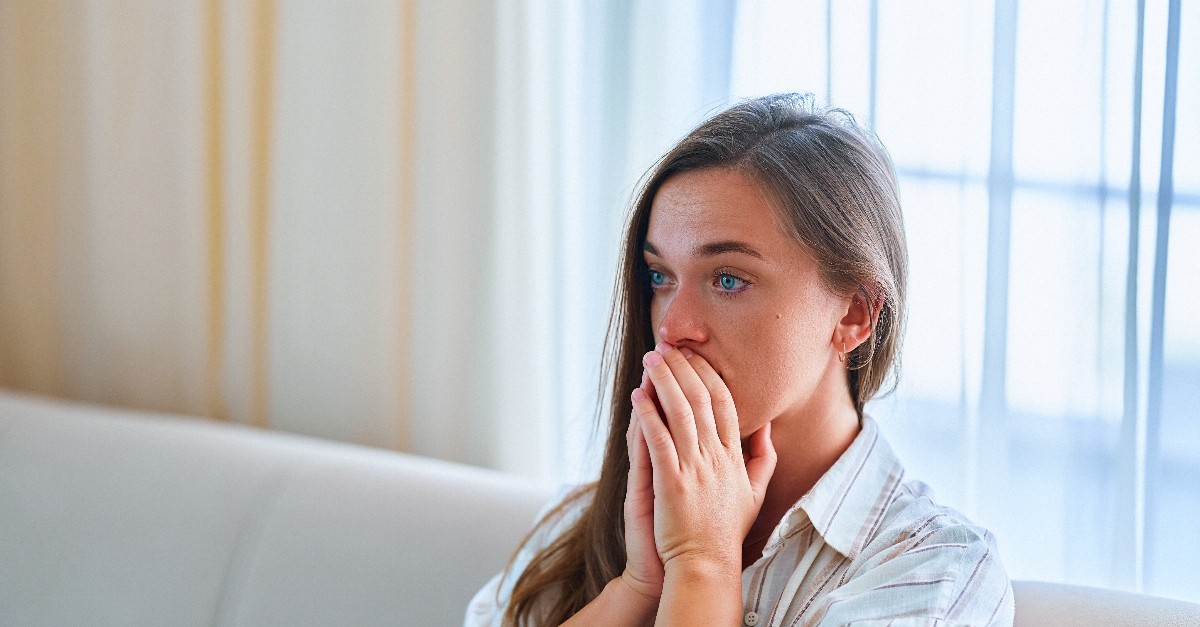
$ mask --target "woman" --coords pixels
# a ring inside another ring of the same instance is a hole
[[[923,483],[903,481],[903,470],[863,406],[881,390],[898,357],[905,294],[906,248],[893,168],[885,151],[843,111],[818,111],[810,97],[789,94],[746,101],[715,116],[689,134],[655,166],[636,201],[626,234],[608,355],[616,355],[610,433],[599,480],[570,494],[542,518],[507,568],[475,596],[466,625],[762,625],[921,624],[1012,624],[1012,590],[990,534],[951,509],[933,504]]]

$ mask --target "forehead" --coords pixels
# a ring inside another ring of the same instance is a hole
[[[759,183],[739,171],[730,169],[710,169],[675,174],[662,183],[652,202],[646,239],[655,249],[684,251],[714,241],[741,241],[765,252],[774,249],[794,249],[800,246],[779,227],[777,214],[771,201]]]

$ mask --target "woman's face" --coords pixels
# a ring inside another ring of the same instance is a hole
[[[780,230],[768,200],[757,184],[735,169],[709,169],[673,175],[664,182],[653,199],[643,254],[652,291],[651,320],[655,341],[689,348],[707,360],[724,379],[734,399],[743,438],[775,418],[809,415],[845,380],[837,356],[840,346],[834,338],[839,320],[845,315],[850,299],[834,295],[820,280],[817,263],[806,248]]]

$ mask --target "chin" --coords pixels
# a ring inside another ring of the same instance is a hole
[[[755,432],[767,424],[771,420],[762,419],[744,420],[739,418],[739,433],[740,439],[744,441],[748,438]]]

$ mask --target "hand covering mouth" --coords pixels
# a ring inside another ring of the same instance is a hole
[[[728,386],[728,382],[723,368],[711,358],[695,348],[687,347],[695,354],[703,358],[713,369],[721,379]]]

